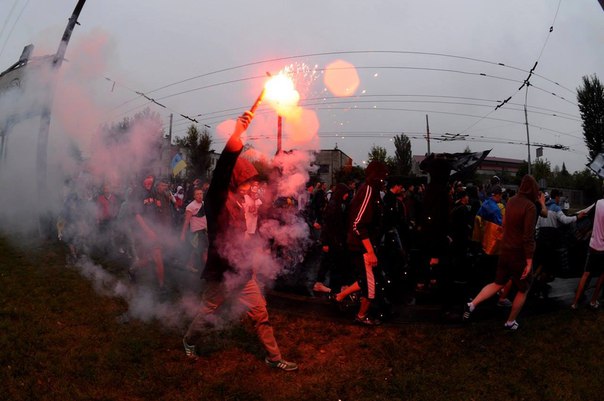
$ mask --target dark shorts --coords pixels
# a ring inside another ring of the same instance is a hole
[[[524,293],[528,291],[533,277],[531,272],[528,276],[521,280],[522,274],[526,265],[526,260],[522,251],[510,253],[504,252],[500,255],[496,272],[495,284],[504,285],[511,279],[514,285],[517,287],[518,291]]]
[[[584,271],[592,274],[593,275],[600,275],[604,273],[604,252],[599,252],[594,250],[590,248],[588,252],[586,261]]]

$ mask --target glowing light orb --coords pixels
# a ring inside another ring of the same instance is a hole
[[[325,70],[324,77],[324,83],[331,93],[338,97],[345,97],[354,95],[360,83],[359,77],[355,67],[352,64],[342,60],[336,60],[328,65]]]

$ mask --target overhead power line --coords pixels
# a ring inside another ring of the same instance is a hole
[[[491,65],[523,72],[528,72],[524,69],[500,62],[497,62],[476,58],[443,53],[431,52],[408,51],[390,50],[353,50],[349,51],[337,51],[300,54],[261,60],[219,69],[180,80],[161,86],[146,92],[149,95],[167,88],[188,82],[193,80],[248,67],[281,61],[292,60],[303,58],[315,57],[346,55],[379,54],[418,55],[434,57],[440,57],[464,60]],[[535,74],[534,75],[559,87],[573,94],[574,91],[559,84],[559,83],[541,75]],[[119,108],[136,100],[136,97],[128,100],[117,106]]]

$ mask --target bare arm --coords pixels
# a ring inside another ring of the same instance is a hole
[[[234,131],[225,146],[225,150],[232,152],[237,152],[243,148],[243,143],[241,140],[241,136],[249,126],[254,116],[252,112],[246,111],[237,119]]]
[[[186,210],[185,214],[185,218],[183,224],[181,232],[181,237],[180,235],[181,241],[184,241],[185,237],[186,229],[189,227],[191,219],[193,214],[191,211],[187,210]]]

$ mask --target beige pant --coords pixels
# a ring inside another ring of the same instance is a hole
[[[225,283],[209,283],[202,296],[202,304],[200,310],[197,314],[189,327],[185,336],[188,343],[192,345],[196,342],[193,340],[201,334],[210,321],[209,316],[213,315],[220,306],[224,303],[227,298],[234,299],[241,304],[247,309],[247,315],[255,322],[255,329],[258,337],[267,352],[268,359],[274,361],[282,359],[280,351],[273,333],[272,327],[270,323],[265,300],[255,276],[254,275],[237,293],[227,294]]]

